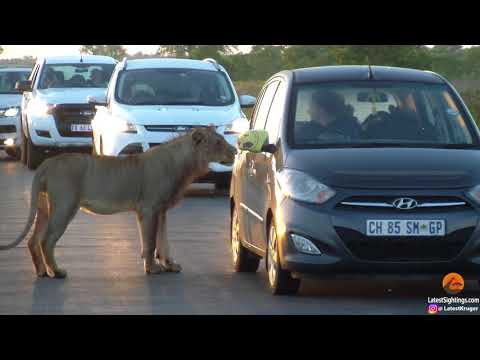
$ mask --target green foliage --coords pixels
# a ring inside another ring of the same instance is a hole
[[[4,47],[0,46],[0,54],[4,53],[3,52],[3,48]]]
[[[431,69],[431,60],[429,56],[429,51],[427,47],[416,45],[333,45],[327,49],[338,65],[363,65],[367,64],[372,65],[387,66],[408,67],[422,69]]]
[[[237,50],[237,46],[233,45],[160,45],[157,51],[157,54],[163,57],[186,58],[199,59],[210,58],[214,58],[216,59],[226,54],[232,54]]]
[[[84,53],[94,55],[100,55],[109,56],[118,60],[121,60],[128,55],[127,54],[126,49],[121,45],[82,45],[81,52]]]
[[[285,48],[283,62],[285,69],[289,69],[310,67],[334,65],[336,64],[334,53],[329,48],[329,46],[323,45],[290,45]]]
[[[467,106],[475,120],[478,126],[480,126],[480,89],[476,89],[472,90],[463,91],[460,95],[465,102]]]

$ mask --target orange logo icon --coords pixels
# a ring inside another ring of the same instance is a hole
[[[448,294],[453,295],[457,294],[463,291],[464,290],[465,282],[463,278],[460,274],[454,273],[450,273],[443,278],[443,288]]]

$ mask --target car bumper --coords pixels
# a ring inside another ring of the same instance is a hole
[[[14,116],[12,117],[0,117],[0,149],[6,148],[5,141],[8,139],[14,139],[14,147],[20,146],[21,142],[21,132],[20,134],[21,127],[20,116]]]
[[[359,251],[352,241],[355,236],[350,234],[365,233],[367,219],[387,219],[392,216],[382,213],[341,211],[299,203],[285,198],[277,210],[276,219],[280,248],[280,259],[282,268],[290,271],[296,276],[311,276],[332,278],[345,277],[381,276],[390,277],[430,277],[455,272],[462,274],[467,278],[480,279],[480,230],[478,226],[479,216],[478,211],[473,208],[449,212],[431,212],[413,216],[399,213],[397,217],[416,219],[445,219],[447,223],[447,239],[463,229],[470,229],[465,232],[464,242],[451,250],[451,254],[444,258],[433,256],[447,243],[440,243],[441,239],[435,238],[434,242],[424,238],[425,244],[419,244],[420,238],[404,238],[398,243],[386,244],[390,247],[399,246],[399,251],[412,254],[401,259],[383,258],[381,254],[375,259],[369,258],[367,249]],[[309,255],[298,252],[289,236],[292,232],[311,240],[321,252],[321,255]],[[361,237],[365,247],[373,246],[368,237]],[[425,258],[419,258],[418,253],[426,254]],[[393,238],[386,238],[378,241],[388,241]],[[340,229],[351,229],[346,232]]]
[[[71,137],[61,136],[58,130],[53,116],[50,115],[45,117],[29,116],[29,136],[33,144],[37,146],[54,148],[91,147],[92,145],[92,137]]]
[[[155,146],[166,142],[178,136],[178,133],[166,132],[153,132],[146,131],[144,127],[137,125],[137,133],[112,133],[102,135],[103,150],[103,154],[109,156],[119,156],[124,155],[128,148],[136,147],[139,152],[144,152]],[[209,166],[210,171],[216,173],[221,173],[232,172],[232,166],[215,163],[210,163]],[[223,135],[227,142],[233,146],[236,146],[237,136],[235,135]]]

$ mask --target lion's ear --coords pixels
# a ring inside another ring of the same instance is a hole
[[[194,131],[192,135],[193,141],[195,145],[198,145],[205,141],[206,137],[205,133],[200,129],[198,129]]]

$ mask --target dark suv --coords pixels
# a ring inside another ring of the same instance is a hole
[[[257,272],[260,259],[265,257],[270,287],[275,294],[288,294],[297,292],[302,277],[308,274],[325,277],[380,274],[421,277],[435,277],[453,272],[478,280],[480,276],[480,231],[477,226],[480,213],[480,134],[471,115],[455,89],[443,78],[435,73],[399,68],[360,66],[312,68],[281,72],[271,78],[264,86],[253,114],[250,130],[239,139],[239,151],[234,167],[231,189],[231,243],[235,270],[241,272]]]

